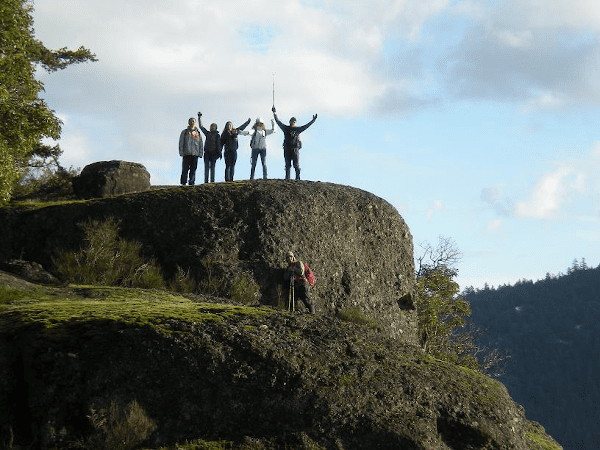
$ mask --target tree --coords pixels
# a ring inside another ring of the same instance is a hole
[[[434,247],[426,241],[419,244],[422,249],[422,253],[416,260],[416,273],[417,279],[429,271],[441,267],[445,267],[455,269],[462,258],[462,253],[458,248],[455,241],[451,238],[440,235],[438,238],[438,245]]]
[[[462,253],[451,238],[439,236],[437,248],[427,243],[420,244],[423,252],[416,260],[416,303],[419,337],[424,350],[435,357],[478,370],[493,376],[498,376],[503,372],[507,354],[477,343],[477,339],[484,333],[473,325],[467,326],[466,318],[471,315],[471,305],[459,292],[459,286],[455,279],[458,274],[457,265],[462,258]],[[466,292],[474,292],[472,287]]]
[[[96,61],[95,55],[83,46],[74,51],[63,48],[56,50],[47,49],[34,35],[32,14],[33,6],[31,0],[1,0],[0,5],[0,205],[5,203],[10,199],[15,183],[33,158],[51,158],[55,160],[62,153],[59,146],[49,146],[42,143],[43,138],[59,139],[62,123],[39,95],[44,91],[43,83],[35,78],[35,71],[39,66],[51,73],[72,64],[89,61]]]
[[[459,270],[455,267],[462,258],[462,254],[452,239],[439,236],[437,248],[426,242],[419,244],[424,252],[416,259],[417,297],[417,309],[419,332],[421,343],[426,351],[439,357],[455,353],[454,344],[452,339],[455,329],[465,326],[465,317],[470,315],[470,305],[464,298],[458,295],[459,285],[454,280]]]
[[[417,310],[420,340],[426,352],[445,359],[454,359],[456,363],[460,359],[461,349],[456,347],[453,337],[457,328],[465,327],[465,317],[470,315],[471,311],[470,304],[462,297],[457,295],[459,291],[459,285],[453,280],[458,271],[442,265],[421,273],[417,280]]]

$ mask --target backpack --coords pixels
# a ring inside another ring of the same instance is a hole
[[[316,279],[315,275],[307,264],[304,264],[305,272],[305,276],[310,286],[314,286]]]
[[[250,146],[252,149],[257,148],[257,147],[260,143],[261,138],[263,137],[260,130],[256,129],[251,139]]]
[[[283,145],[285,150],[290,153],[294,153],[302,148],[302,143],[298,132],[293,131],[289,133],[289,138],[286,143],[285,139]]]

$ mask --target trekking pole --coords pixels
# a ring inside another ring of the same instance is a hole
[[[296,300],[294,297],[295,292],[294,291],[294,274],[290,279],[290,303],[291,303],[289,308],[293,313],[296,309]]]
[[[290,282],[288,291],[287,306],[287,307],[288,312],[291,308],[291,304],[292,288],[291,282]]]

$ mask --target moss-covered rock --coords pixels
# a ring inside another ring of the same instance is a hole
[[[19,446],[34,442],[38,448],[91,448],[89,442],[99,443],[93,417],[113,404],[125,406],[135,403],[142,409],[141,418],[154,426],[146,447],[174,448],[176,442],[221,442],[223,447],[190,446],[194,448],[417,449],[560,449],[539,425],[526,420],[523,408],[513,402],[502,384],[478,373],[424,355],[420,348],[390,337],[368,325],[327,315],[292,314],[267,307],[246,307],[210,302],[201,296],[179,297],[168,292],[86,287],[41,288],[24,285],[0,303],[0,405],[0,427],[11,429]]]
[[[52,259],[60,248],[76,250],[83,245],[84,235],[78,224],[91,220],[113,218],[121,222],[121,237],[141,243],[146,256],[157,260],[167,277],[173,276],[179,267],[191,274],[198,284],[211,287],[215,280],[231,284],[241,273],[248,274],[260,287],[261,304],[283,305],[282,278],[286,252],[291,250],[315,271],[317,281],[312,291],[318,312],[334,314],[344,308],[358,308],[392,336],[400,337],[407,342],[416,342],[416,326],[413,302],[414,278],[413,243],[409,228],[396,209],[386,201],[370,193],[350,187],[318,182],[287,182],[279,180],[262,180],[157,189],[148,192],[94,200],[0,211],[0,259],[19,258],[37,262],[52,271]]]

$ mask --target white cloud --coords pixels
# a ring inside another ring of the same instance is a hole
[[[529,26],[539,28],[556,28],[567,27],[576,30],[588,29],[600,31],[600,4],[594,0],[573,0],[569,1],[559,0],[545,0],[543,3],[538,0],[511,0],[503,3],[502,17],[512,21],[524,21]]]
[[[459,2],[453,9],[454,13],[470,20],[470,26],[461,43],[439,56],[439,66],[444,68],[441,79],[451,93],[460,98],[501,100],[521,105],[521,113],[562,108],[578,108],[584,105],[598,105],[600,101],[600,46],[598,38],[600,31],[600,3],[578,0],[571,2],[550,0],[541,4],[536,0],[507,0],[500,2],[490,2],[475,8],[471,2]]]
[[[544,92],[532,98],[519,108],[519,114],[528,114],[533,112],[550,110],[557,109],[563,106],[565,102],[555,94],[551,92]]]
[[[530,46],[532,39],[532,35],[531,30],[520,30],[516,31],[512,30],[503,29],[499,30],[495,30],[492,32],[500,42],[506,46],[516,48],[526,48]]]
[[[427,211],[426,215],[428,221],[431,221],[435,213],[438,211],[445,209],[445,205],[439,200],[434,200]]]
[[[544,219],[552,218],[559,209],[566,199],[566,195],[575,191],[580,191],[583,187],[583,175],[575,173],[573,167],[561,167],[550,173],[544,174],[539,180],[530,196],[529,200],[516,203],[515,213],[517,217]]]
[[[583,152],[566,160],[554,162],[552,168],[542,173],[532,185],[532,187],[524,189],[516,185],[499,184],[491,187],[486,187],[481,190],[480,199],[489,207],[502,217],[562,220],[567,214],[571,214],[571,219],[583,222],[587,216],[598,220],[598,214],[600,190],[600,142],[595,142],[587,153]]]
[[[502,222],[500,219],[497,219],[493,220],[486,225],[486,230],[489,231],[497,231],[501,229],[502,227]]]

